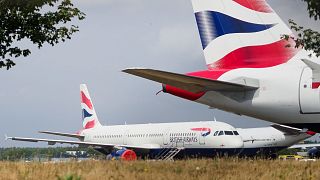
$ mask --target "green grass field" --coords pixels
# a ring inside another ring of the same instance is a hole
[[[285,179],[320,179],[320,161],[314,162],[301,162],[293,160],[282,161],[278,160],[273,161],[269,160],[256,160],[234,159],[212,159],[208,160],[187,160],[170,162],[158,161],[138,161],[132,162],[110,161],[88,161],[78,162],[56,163],[33,163],[11,162],[0,162],[0,179],[144,179],[148,180],[167,179],[179,179],[183,180],[190,179],[195,179],[199,180],[206,179],[215,179],[219,180],[224,179]]]

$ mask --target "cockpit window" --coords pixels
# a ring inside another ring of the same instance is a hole
[[[240,134],[236,131],[233,131],[234,135],[238,135]]]
[[[214,136],[217,136],[219,132],[220,131],[216,131],[214,134]]]
[[[218,135],[219,136],[220,136],[224,135],[224,131],[220,131]]]
[[[231,131],[224,131],[225,135],[233,135],[233,132]]]

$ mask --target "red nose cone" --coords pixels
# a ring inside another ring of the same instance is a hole
[[[171,94],[179,97],[193,101],[194,101],[198,99],[204,95],[206,93],[204,92],[194,93],[184,90],[177,88],[173,86],[167,85],[163,85],[163,92]]]

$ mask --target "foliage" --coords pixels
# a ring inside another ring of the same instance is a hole
[[[314,18],[316,20],[320,19],[320,1],[318,0],[304,0],[302,1],[307,2],[308,6],[308,10],[309,12],[310,18]]]
[[[292,20],[288,20],[291,27],[291,29],[295,31],[297,35],[297,37],[296,37],[289,35],[284,35],[284,39],[288,39],[287,40],[291,39],[295,41],[295,47],[298,48],[302,47],[303,48],[308,51],[313,51],[318,58],[320,55],[320,33],[311,29],[305,28],[301,26],[300,26]],[[317,21],[318,20],[320,20],[320,1],[318,0],[301,0],[308,4],[308,9],[310,17]]]
[[[0,68],[6,67],[8,69],[15,65],[15,64],[11,58],[16,58],[22,56],[27,56],[31,54],[30,49],[19,47],[18,42],[25,40],[30,41],[40,49],[45,43],[47,43],[53,46],[58,43],[71,38],[71,35],[79,30],[78,26],[68,24],[72,19],[76,18],[81,21],[85,18],[85,14],[78,9],[73,7],[71,0],[0,0]]]
[[[68,157],[71,155],[66,154],[66,151],[87,151],[85,152],[87,153],[82,156],[85,157],[100,158],[101,154],[101,153],[98,152],[91,148],[68,147],[60,147],[40,148],[18,148],[12,147],[14,148],[0,148],[0,160],[14,161],[25,160],[29,160],[37,158],[46,158],[50,159],[51,158]],[[77,157],[81,157],[80,155]]]
[[[295,41],[295,47],[298,48],[302,47],[306,50],[309,51],[313,51],[318,58],[320,55],[320,33],[311,29],[305,29],[304,27],[300,26],[292,20],[289,20],[289,24],[292,26],[290,28],[296,32],[298,36],[284,35],[284,39],[288,40],[291,39]]]
[[[282,150],[278,152],[277,151],[277,155],[297,155],[297,152],[302,151],[298,149],[289,149],[287,148]]]

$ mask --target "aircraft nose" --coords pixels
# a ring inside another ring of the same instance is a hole
[[[235,137],[234,137],[232,141],[231,140],[227,147],[228,148],[236,149],[243,148],[244,146],[244,144],[242,138],[239,136]]]
[[[236,146],[233,148],[243,148],[244,147],[244,143],[242,138],[239,136],[239,138],[236,138],[238,139],[234,142],[234,146]]]

